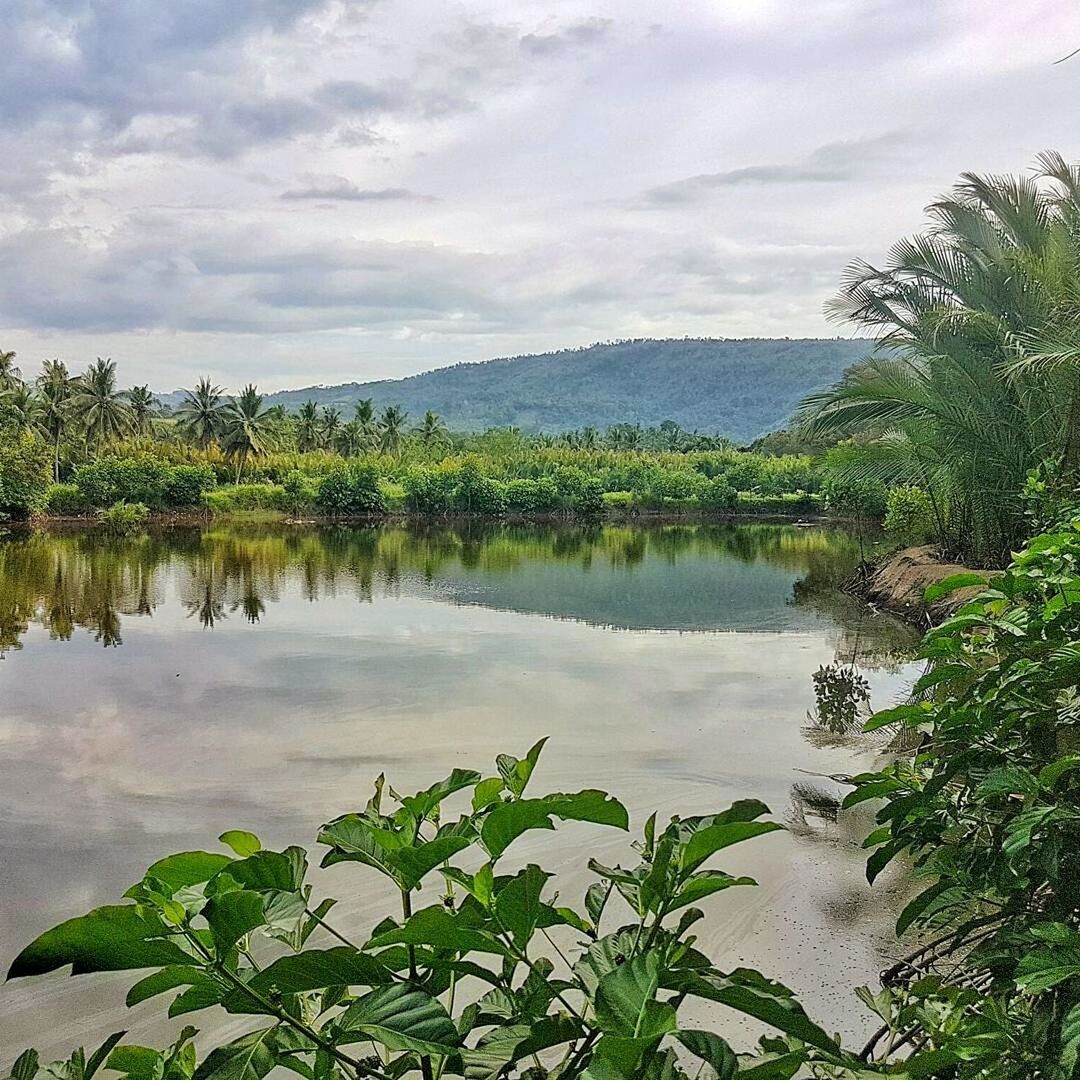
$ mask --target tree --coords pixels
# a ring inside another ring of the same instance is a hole
[[[383,411],[379,421],[379,447],[384,453],[395,454],[399,451],[404,433],[407,420],[407,413],[398,406],[387,406]]]
[[[182,434],[193,441],[203,450],[211,446],[220,435],[224,419],[224,404],[221,387],[212,384],[209,378],[203,378],[197,384],[194,390],[185,391],[187,397],[177,410],[177,425]]]
[[[367,448],[368,444],[361,424],[356,420],[352,420],[343,425],[336,441],[336,447],[342,455],[348,457],[360,454]]]
[[[421,444],[427,451],[444,446],[449,442],[449,433],[440,416],[429,409],[425,414],[422,421],[414,430]]]
[[[800,417],[813,436],[861,436],[833,457],[849,477],[915,485],[928,493],[943,547],[969,559],[1000,562],[1018,545],[1026,529],[1021,495],[1028,473],[1047,459],[1060,464],[1062,476],[1075,488],[1080,471],[1080,172],[1055,154],[1043,154],[1035,177],[964,175],[951,194],[931,205],[929,231],[894,245],[882,270],[860,261],[849,268],[842,292],[830,305],[830,313],[867,331],[879,343],[870,355],[850,368],[838,385],[807,397]]]
[[[99,449],[108,442],[121,438],[132,430],[132,413],[125,394],[116,388],[116,365],[113,360],[98,358],[78,380],[72,400],[72,410],[81,424],[88,445],[92,444]]]
[[[70,423],[72,410],[71,405],[74,392],[74,384],[65,364],[58,359],[44,360],[42,372],[37,381],[41,405],[40,427],[49,440],[53,453],[53,481],[60,482],[60,447]]]
[[[221,436],[222,449],[236,464],[236,483],[240,483],[244,466],[249,458],[261,456],[267,452],[269,436],[269,411],[262,408],[264,398],[253,384],[248,384],[235,401],[228,404],[224,409]]]
[[[132,418],[132,428],[135,434],[143,436],[152,434],[153,428],[152,420],[158,415],[159,403],[147,385],[133,387],[127,392],[127,396]]]
[[[298,450],[303,453],[311,451],[317,448],[319,444],[320,431],[319,408],[315,401],[309,399],[302,404],[297,414],[296,438]]]
[[[378,425],[375,418],[374,404],[370,397],[356,402],[354,421],[359,425],[365,449],[375,449],[379,441]]]
[[[5,422],[19,435],[32,432],[41,432],[42,411],[41,402],[33,388],[21,382],[17,382],[8,389],[0,392],[0,404]]]
[[[0,391],[13,388],[20,380],[20,370],[15,364],[16,352],[0,350]]]
[[[321,429],[322,445],[332,449],[336,444],[342,421],[340,410],[333,407],[324,407],[321,420]]]

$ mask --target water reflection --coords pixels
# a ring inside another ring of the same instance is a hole
[[[835,585],[858,557],[855,542],[841,530],[770,525],[657,527],[492,525],[464,529],[421,527],[292,529],[272,526],[169,529],[121,539],[96,531],[14,534],[0,542],[0,655],[18,647],[32,624],[46,628],[53,639],[69,641],[76,629],[85,629],[104,647],[122,646],[126,618],[151,615],[170,599],[167,582],[175,585],[175,598],[189,617],[208,630],[236,617],[253,625],[270,616],[287,588],[309,601],[346,594],[362,602],[404,591],[425,593],[448,602],[574,619],[618,628],[780,630],[836,627],[838,654],[851,649],[880,667],[908,651],[911,635],[888,620],[868,620],[860,606],[836,597]]]

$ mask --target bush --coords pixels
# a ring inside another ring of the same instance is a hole
[[[124,457],[105,457],[77,466],[73,472],[72,480],[79,489],[86,505],[93,507],[109,507],[118,501],[139,502],[158,510],[199,506],[203,499],[203,495],[216,484],[215,472],[208,463],[190,464],[172,464],[154,455],[140,453]]]
[[[319,509],[329,514],[340,515],[382,513],[386,508],[386,502],[379,487],[377,470],[371,465],[345,465],[334,468],[319,480],[315,500]]]
[[[605,509],[611,512],[628,512],[637,508],[638,501],[637,497],[633,491],[608,491],[603,494],[602,500]]]
[[[314,504],[317,496],[318,482],[313,478],[295,469],[286,474],[281,485],[282,489],[281,502],[282,507],[292,513],[296,513],[310,509]]]
[[[110,531],[120,534],[126,534],[136,531],[142,526],[149,514],[149,509],[144,503],[130,503],[122,500],[115,503],[108,508],[99,511],[99,518],[102,524]]]
[[[559,492],[554,480],[550,477],[542,477],[538,479],[512,479],[506,486],[506,502],[508,510],[518,513],[548,513],[557,509],[559,504]]]
[[[739,497],[737,492],[724,477],[720,476],[711,480],[698,496],[700,508],[708,513],[730,513],[734,511],[738,504]]]
[[[44,509],[51,476],[52,459],[49,449],[41,438],[31,433],[16,435],[9,431],[0,431],[0,516],[22,520]]]
[[[285,489],[281,485],[257,483],[259,484],[225,485],[205,491],[203,495],[203,504],[215,515],[226,515],[231,513],[258,510],[281,510],[285,504]]]
[[[72,483],[50,484],[46,491],[45,508],[48,513],[60,516],[76,516],[86,511],[87,507],[86,501],[77,485]]]
[[[577,491],[573,494],[570,504],[570,509],[575,513],[583,515],[593,515],[600,514],[604,508],[604,491],[601,482],[597,479],[591,477],[586,479]]]
[[[504,513],[507,508],[506,486],[496,480],[481,474],[476,466],[471,462],[462,468],[458,485],[454,495],[454,507],[460,511],[494,516]]]
[[[934,519],[932,505],[926,492],[915,486],[901,486],[890,489],[887,496],[884,528],[890,540],[902,547],[925,543],[934,535]]]
[[[859,520],[866,519],[881,520],[886,512],[886,489],[879,481],[853,479],[847,476],[833,472],[828,472],[822,485],[822,490],[828,511],[839,516]]]
[[[166,507],[177,508],[188,508],[200,506],[203,494],[214,487],[217,482],[213,469],[207,463],[198,465],[186,465],[170,466],[165,477],[162,493],[162,501]]]
[[[458,469],[445,466],[431,467],[417,466],[409,469],[402,478],[402,485],[405,491],[406,508],[418,513],[433,514],[441,514],[449,512],[453,506],[454,491],[457,485]]]
[[[379,489],[383,497],[387,510],[398,511],[405,508],[407,497],[406,489],[403,484],[388,480],[379,480]]]

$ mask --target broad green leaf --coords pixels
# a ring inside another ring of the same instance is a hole
[[[472,802],[472,807],[474,814],[497,802],[505,786],[501,777],[492,777],[481,780],[475,787]]]
[[[222,1047],[213,1050],[195,1072],[192,1080],[262,1080],[274,1067],[277,1062],[276,1047],[276,1026],[250,1033]]]
[[[727,1042],[712,1032],[692,1029],[684,1029],[674,1032],[675,1036],[689,1051],[702,1060],[713,1070],[716,1080],[732,1080],[738,1071],[739,1065],[736,1054]]]
[[[1061,1039],[1062,1051],[1060,1060],[1068,1075],[1069,1070],[1074,1070],[1080,1061],[1080,1004],[1072,1006],[1066,1014],[1061,1024]]]
[[[899,724],[909,728],[916,727],[928,718],[930,703],[902,704],[893,708],[875,712],[863,726],[864,732],[871,732],[895,724]]]
[[[676,1012],[670,1004],[656,1000],[662,963],[658,952],[652,951],[632,957],[601,978],[596,990],[594,1006],[598,1026],[606,1033],[622,1038],[641,1039],[652,1039],[674,1030],[676,1026]]]
[[[1014,794],[1029,795],[1037,793],[1040,787],[1038,779],[1028,770],[1022,767],[1009,765],[995,770],[987,775],[977,788],[975,793],[977,797],[989,797],[997,795],[1010,795]]]
[[[167,939],[168,929],[155,914],[137,905],[117,905],[98,908],[85,915],[65,922],[42,934],[16,957],[8,972],[8,979],[42,974],[70,964],[74,975],[100,971],[132,970],[142,968],[188,963],[190,958],[174,941]]]
[[[1030,994],[1038,994],[1066,980],[1080,975],[1080,948],[1060,948],[1040,949],[1022,956],[1017,966],[1015,980],[1018,987],[1024,992]]]
[[[120,1031],[109,1035],[87,1060],[83,1073],[83,1080],[90,1080],[105,1063],[113,1049],[126,1033],[126,1031]]]
[[[491,1080],[509,1065],[555,1046],[581,1038],[582,1028],[577,1021],[565,1016],[547,1016],[530,1025],[519,1024],[496,1028],[481,1038],[474,1050],[462,1050],[465,1075],[470,1080]]]
[[[712,825],[698,831],[690,838],[681,854],[681,867],[684,872],[693,871],[719,850],[763,834],[780,830],[782,826],[774,822],[747,821]]]
[[[952,879],[944,878],[921,893],[906,905],[898,918],[895,932],[897,937],[901,937],[914,923],[963,902],[965,898],[963,891],[955,887]]]
[[[622,965],[635,952],[641,936],[637,927],[622,929],[611,934],[606,935],[590,945],[583,956],[574,964],[573,971],[585,987],[590,996],[595,996],[598,984],[602,978]]]
[[[387,984],[392,980],[389,971],[375,958],[345,946],[322,950],[311,950],[281,957],[255,975],[248,983],[250,988],[264,995],[276,989],[280,993],[289,994],[335,986],[378,986]]]
[[[387,855],[387,861],[396,871],[396,878],[406,891],[414,889],[429,872],[444,863],[454,855],[470,846],[470,840],[462,836],[445,836],[410,847],[404,847]]]
[[[514,840],[530,829],[554,829],[552,818],[593,822],[627,830],[629,819],[625,807],[606,793],[598,790],[585,790],[572,794],[552,794],[539,799],[524,799],[499,805],[484,818],[481,830],[481,841],[493,860],[498,858]]]
[[[737,1080],[791,1080],[807,1061],[808,1055],[804,1050],[784,1052],[771,1052],[760,1055],[740,1059]]]
[[[643,1056],[647,1050],[653,1049],[655,1039],[636,1039],[620,1037],[604,1034],[597,1043],[588,1067],[582,1075],[583,1080],[644,1080],[641,1070]]]
[[[586,910],[594,925],[598,928],[605,908],[610,895],[612,886],[608,883],[602,882],[595,882],[588,887],[585,898],[585,904]]]
[[[508,955],[508,948],[489,931],[470,926],[459,916],[452,914],[439,904],[418,911],[409,918],[404,925],[377,935],[368,943],[372,948],[395,944],[427,945],[437,948],[451,949],[459,953],[478,952]]]
[[[494,876],[491,865],[487,863],[474,875],[455,867],[443,867],[441,871],[448,880],[463,887],[484,909],[489,909],[491,905]]]
[[[458,791],[474,785],[482,779],[480,773],[472,770],[454,769],[450,776],[432,785],[427,789],[412,796],[405,797],[400,800],[402,804],[417,821],[424,821],[441,803],[446,798]]]
[[[1060,779],[1071,771],[1080,768],[1080,754],[1067,754],[1046,766],[1039,772],[1039,782],[1044,786],[1050,789],[1055,788]]]
[[[188,965],[170,965],[136,982],[129,990],[126,997],[126,1003],[129,1008],[147,999],[180,987],[207,984],[214,985],[210,977],[199,968]]]
[[[242,830],[229,830],[219,836],[219,840],[234,851],[237,856],[243,858],[254,854],[262,849],[261,840],[254,833]]]
[[[662,983],[665,988],[717,1002],[757,1019],[824,1051],[838,1053],[839,1047],[820,1027],[812,1022],[787,989],[766,979],[758,973],[741,969],[726,976],[676,970],[664,973]]]
[[[528,942],[537,926],[543,906],[540,897],[546,882],[552,876],[533,864],[529,864],[527,868],[504,884],[495,895],[493,910],[496,918],[503,928],[510,933],[519,947]]]
[[[446,1055],[455,1052],[460,1043],[460,1037],[452,1020],[443,1005],[428,993],[402,984],[395,984],[374,990],[355,1001],[335,1024],[337,1043],[355,1042],[370,1037],[395,1051],[412,1051],[422,1054]]]
[[[222,876],[249,890],[266,891],[294,892],[302,887],[307,868],[306,852],[301,848],[292,846],[281,852],[261,850],[243,859],[232,861]]]
[[[929,586],[924,590],[923,600],[927,603],[933,603],[961,589],[979,586],[985,586],[987,582],[985,575],[974,572],[963,572],[948,576]]]
[[[248,933],[265,924],[265,913],[262,899],[257,893],[244,890],[238,890],[219,895],[209,902],[202,913],[208,922],[219,958],[224,957],[233,946]]]
[[[156,862],[145,872],[144,880],[153,879],[154,883],[165,887],[165,896],[174,896],[178,890],[206,883],[224,868],[234,861],[229,855],[199,851],[191,851],[174,854]],[[128,898],[137,898],[143,887],[143,882],[138,882],[123,895]]]
[[[497,767],[505,786],[516,798],[520,799],[531,777],[543,748],[547,740],[546,736],[535,743],[528,752],[525,759],[520,760],[510,755],[499,755],[496,760]]]
[[[108,1058],[106,1067],[110,1070],[122,1073],[131,1080],[162,1080],[165,1066],[164,1055],[160,1051],[140,1045],[126,1045],[114,1049]]]
[[[755,879],[746,876],[736,877],[717,871],[699,871],[691,876],[680,888],[668,909],[670,914],[678,910],[716,892],[735,886],[757,886]]]

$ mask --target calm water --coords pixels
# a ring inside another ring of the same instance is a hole
[[[730,852],[723,868],[756,876],[761,886],[706,899],[702,946],[724,964],[749,963],[799,989],[815,1016],[833,1030],[862,1031],[847,988],[875,978],[898,896],[870,894],[862,881],[861,822],[831,821],[832,774],[854,771],[872,760],[875,747],[808,728],[813,672],[822,664],[856,656],[883,707],[911,680],[900,658],[912,641],[904,630],[840,599],[828,585],[855,557],[854,541],[839,531],[780,526],[539,528],[507,526],[463,532],[453,530],[228,528],[170,530],[121,541],[90,532],[10,535],[0,548],[0,964],[51,924],[117,898],[151,861],[167,852],[209,846],[226,827],[253,828],[267,844],[312,843],[320,822],[364,803],[373,777],[383,769],[398,790],[426,784],[458,765],[488,770],[497,752],[522,753],[538,736],[552,736],[534,784],[549,791],[604,786],[628,803],[636,831],[649,813],[708,813],[739,797],[760,796],[791,828]],[[160,1001],[125,1011],[122,991],[134,978],[56,976],[0,988],[0,1060],[30,1039],[49,1054],[126,1027],[135,1039],[157,1037],[175,1027],[159,1020]],[[560,870],[563,900],[578,898],[584,880],[572,872],[591,853],[607,862],[628,858],[626,835],[576,825],[520,842],[520,854]],[[360,930],[383,913],[383,897],[371,877],[338,868],[318,883],[343,898],[339,920]]]

